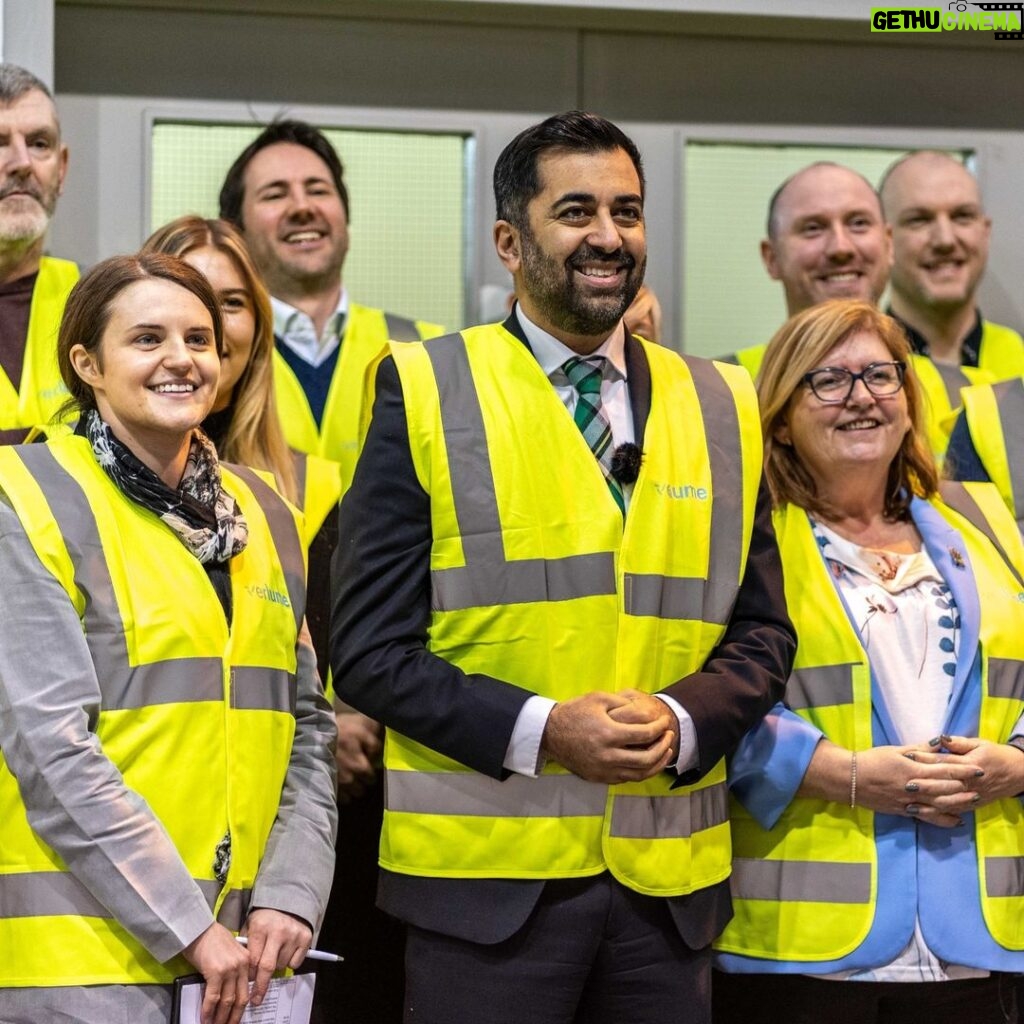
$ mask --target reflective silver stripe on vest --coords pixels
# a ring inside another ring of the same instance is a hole
[[[432,571],[432,607],[439,612],[475,607],[562,600],[615,594],[614,553],[605,552],[554,559],[505,560],[502,529],[479,397],[472,376],[464,338],[455,334],[432,340],[426,347],[437,385],[455,509],[466,565]],[[739,443],[739,422],[733,394],[719,372],[706,360],[687,360],[701,399],[707,432],[712,481],[712,510],[708,580],[627,574],[624,587],[625,613],[726,624],[734,604],[740,580],[743,511],[742,466],[736,455]]]
[[[720,783],[684,795],[659,797],[620,795],[614,796],[610,825],[610,836],[614,838],[639,839],[688,838],[694,834],[725,823],[728,819],[728,794],[726,784]]]
[[[849,704],[853,704],[853,664],[840,664],[793,670],[787,683],[784,700],[789,708],[795,710]]]
[[[871,865],[867,863],[838,863],[831,861],[785,861],[754,858],[734,858],[730,883],[733,898],[796,902],[867,904],[871,899]]]
[[[544,775],[534,778],[514,775],[501,782],[476,773],[434,773],[388,769],[385,778],[385,806],[390,812],[491,817],[599,817],[604,814],[607,798],[607,786],[585,781],[574,775]]]
[[[1024,857],[985,857],[985,878],[986,894],[990,897],[1018,897],[1024,894]]]
[[[1011,491],[1015,515],[1019,525],[1024,523],[1024,381],[1018,378],[998,383],[993,386],[1002,430],[1010,477]]]
[[[52,871],[0,874],[0,920],[22,917],[67,916],[113,919],[113,915],[88,890],[77,878],[66,872]],[[239,928],[251,898],[251,889],[233,891],[227,896],[217,919],[227,927]],[[222,889],[221,884],[214,880],[194,879],[211,911]],[[238,924],[229,925],[228,920],[237,920]]]
[[[283,669],[275,669],[260,667],[237,666],[232,669],[231,692],[231,706],[236,709],[245,710],[264,710],[286,712],[294,715],[295,711],[296,694],[295,677]]]
[[[962,484],[951,481],[941,481],[939,485],[940,496],[947,505],[965,518],[977,529],[987,537],[1000,554],[1004,562],[1024,591],[1024,580],[1007,553],[996,533],[973,497]]]
[[[412,342],[421,340],[414,321],[389,313],[384,312],[384,316],[388,339],[397,342]]]
[[[1024,662],[1008,659],[990,658],[988,662],[988,694],[992,697],[1019,700],[1024,700]]]
[[[114,638],[88,635],[89,625],[87,620],[86,626],[88,643],[96,665],[106,664],[113,670],[105,672],[100,680],[105,709],[124,710],[162,704],[213,701],[223,700],[222,662],[215,658],[184,658],[144,664],[131,668],[123,651],[124,641],[123,633]],[[104,646],[121,647],[121,651],[111,650],[104,655],[99,652]]]
[[[302,542],[294,519],[285,502],[274,489],[248,467],[231,464],[226,467],[233,473],[243,479],[258,501],[265,516],[284,575],[297,629],[301,629],[305,603],[305,571]]]
[[[960,407],[961,403],[960,389],[971,385],[971,381],[959,367],[947,364],[932,362],[938,372],[944,386],[950,406],[954,410]]]
[[[305,504],[307,470],[308,462],[306,453],[292,449],[291,455],[296,484],[297,498],[297,506],[300,510],[304,510]]]
[[[724,624],[728,622],[738,593],[742,561],[743,490],[742,441],[735,397],[720,372],[710,360],[683,357],[693,378],[703,418],[710,466],[712,503],[707,580],[701,618],[707,623]]]

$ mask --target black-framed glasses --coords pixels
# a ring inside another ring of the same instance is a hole
[[[891,397],[903,388],[906,366],[902,361],[873,362],[857,373],[841,367],[823,367],[806,373],[801,379],[821,402],[831,404],[843,403],[848,400],[857,381],[861,380],[871,395],[877,398]]]

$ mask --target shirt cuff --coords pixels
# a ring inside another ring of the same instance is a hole
[[[517,718],[506,753],[503,766],[510,771],[530,777],[536,777],[542,767],[540,755],[540,747],[548,717],[557,701],[538,695],[532,695],[523,705]]]
[[[678,775],[698,767],[699,761],[699,754],[695,726],[691,717],[688,713],[674,698],[662,693],[653,694],[668,706],[673,712],[678,720],[679,730],[679,755],[674,767]]]

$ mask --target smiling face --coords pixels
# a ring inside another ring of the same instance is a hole
[[[983,210],[976,180],[961,164],[944,154],[920,153],[906,159],[893,170],[886,181],[883,196],[887,217],[892,227],[895,258],[891,280],[894,299],[912,309],[956,311],[972,303],[987,260],[991,223]]]
[[[761,244],[762,258],[770,276],[783,283],[790,316],[830,298],[852,298],[876,303],[885,289],[892,258],[891,240],[883,220],[878,198],[866,181],[853,171],[832,164],[813,165],[792,177],[777,198],[772,219],[772,236]]]
[[[528,318],[578,352],[591,352],[603,342],[622,317],[642,284],[646,261],[646,246],[640,181],[630,156],[622,149],[593,153],[552,149],[538,157],[539,193],[528,203],[523,229],[499,220],[494,231],[499,256],[514,276],[517,297]]]
[[[884,398],[875,398],[861,381],[857,381],[848,399],[843,403],[829,404],[821,402],[806,384],[800,385],[790,400],[785,414],[774,434],[776,442],[792,446],[797,457],[811,476],[821,494],[834,493],[837,484],[856,475],[860,481],[867,477],[884,488],[890,465],[911,426],[905,390]],[[894,357],[877,333],[862,330],[854,333],[831,349],[813,369],[841,367],[856,373],[873,363],[893,361]]]
[[[256,152],[245,169],[242,214],[243,233],[254,261],[265,279],[271,294],[285,298],[299,294],[311,294],[339,287],[341,270],[348,246],[347,219],[344,206],[326,163],[310,149],[293,143],[276,143]]]
[[[32,243],[43,239],[62,189],[67,166],[68,148],[62,145],[53,102],[40,90],[30,90],[9,104],[0,106],[0,241]]]
[[[220,411],[229,405],[233,392],[251,357],[256,328],[254,298],[234,260],[226,253],[210,245],[187,252],[183,259],[203,274],[210,283],[217,297],[223,320],[223,353],[221,357],[220,379],[213,411]]]
[[[96,353],[90,353],[80,344],[69,350],[74,371],[92,388],[98,412],[116,436],[148,466],[158,472],[150,457],[155,452],[186,452],[192,431],[209,413],[216,395],[220,364],[210,312],[195,294],[172,282],[152,277],[133,282],[117,294],[109,308],[109,316]]]

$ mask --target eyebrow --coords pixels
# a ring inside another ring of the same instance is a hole
[[[551,208],[554,209],[564,204],[571,203],[588,203],[596,201],[596,197],[593,193],[577,192],[564,194],[554,201]],[[619,195],[614,198],[615,203],[643,203],[641,195],[634,193],[628,193]]]
[[[268,189],[277,188],[287,188],[292,182],[288,179],[279,178],[256,186],[256,191],[261,192]],[[309,176],[301,180],[302,186],[308,186],[312,184],[323,184],[333,187],[333,183],[329,178],[320,176]]]

